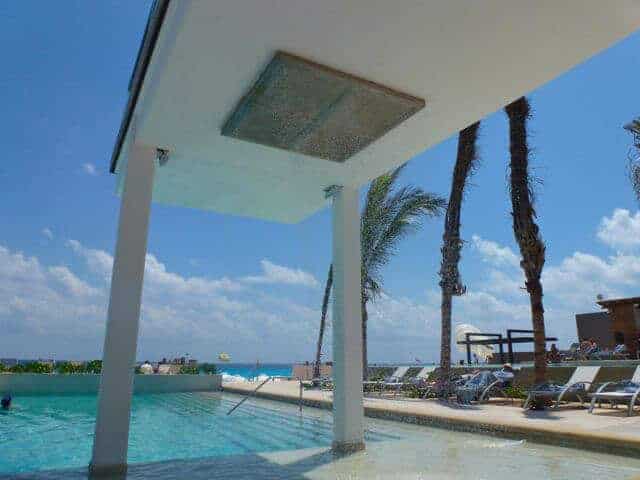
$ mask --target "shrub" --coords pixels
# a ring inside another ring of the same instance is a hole
[[[85,364],[85,369],[86,373],[98,374],[101,373],[102,364],[102,360],[91,360]]]
[[[507,396],[511,398],[522,399],[526,399],[527,397],[527,393],[521,386],[517,385],[512,385],[505,388],[504,391]]]
[[[83,373],[83,366],[79,364],[75,364],[70,362],[61,362],[56,364],[56,371],[60,374],[72,374]]]
[[[215,374],[219,371],[218,370],[216,365],[212,363],[204,363],[199,366],[200,371],[206,374]]]
[[[403,389],[404,395],[408,397],[409,398],[422,398],[424,391],[417,386],[412,384],[408,385],[406,385]]]
[[[53,369],[52,365],[48,363],[39,362],[31,362],[24,365],[21,365],[23,368],[21,372],[13,372],[16,373],[28,373],[47,374],[52,373]],[[15,365],[17,367],[20,365]]]
[[[179,374],[198,374],[198,369],[196,366],[182,365],[179,370]]]
[[[12,373],[24,373],[25,371],[25,366],[21,364],[17,364],[8,368],[8,371]]]

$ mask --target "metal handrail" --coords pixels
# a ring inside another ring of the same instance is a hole
[[[263,381],[252,391],[247,394],[235,405],[227,412],[227,415],[230,415],[234,411],[247,400],[252,396],[263,386],[270,380],[271,380],[271,377],[268,377]]]

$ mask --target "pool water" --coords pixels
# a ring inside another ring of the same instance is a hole
[[[348,456],[336,457],[331,454],[332,418],[330,411],[307,408],[300,414],[296,406],[252,398],[229,417],[226,413],[241,397],[217,393],[141,394],[134,397],[130,441],[128,479],[211,479],[346,479],[531,480],[587,480],[599,478],[627,480],[640,479],[640,460],[572,449],[497,438],[486,435],[466,433],[367,418],[367,450]],[[90,458],[96,407],[96,396],[16,397],[13,410],[0,415],[0,478],[87,479],[86,467]]]
[[[259,406],[253,401],[246,402],[229,416],[225,413],[236,404],[238,398],[215,393],[167,393],[135,395],[133,399],[128,458],[129,463],[151,462],[172,459],[182,459],[299,449],[331,445],[332,425],[330,416],[291,415],[286,407],[284,412],[277,404]],[[84,466],[89,464],[94,431],[97,397],[93,395],[69,395],[65,396],[35,396],[14,398],[11,411],[0,413],[0,473],[10,473]],[[398,438],[392,434],[369,429],[366,436],[369,441]]]

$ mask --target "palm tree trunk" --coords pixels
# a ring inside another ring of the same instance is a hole
[[[441,278],[440,284],[442,293],[441,312],[441,348],[440,365],[442,374],[445,375],[449,373],[451,362],[451,334],[452,296],[464,294],[465,289],[461,282],[458,267],[462,245],[460,237],[460,215],[465,186],[477,160],[476,143],[480,123],[476,122],[460,132],[459,136],[457,156],[453,176],[450,196],[445,218],[445,227],[443,236],[442,257],[441,269],[439,273]]]
[[[367,337],[367,324],[368,320],[367,301],[366,297],[362,294],[361,306],[362,328],[362,366],[363,370],[362,374],[363,380],[367,380],[368,376]]]
[[[542,285],[539,279],[536,279],[531,282],[527,282],[527,289],[530,296],[530,300],[532,320],[532,324],[534,332],[534,361],[535,383],[542,383],[545,381],[547,364],[546,359],[546,343],[545,339],[546,335],[545,330],[543,299],[543,292]]]
[[[440,366],[442,375],[448,375],[450,370],[451,360],[451,329],[452,307],[452,296],[451,291],[443,288],[442,290],[441,313],[441,343]]]
[[[510,144],[511,164],[510,187],[514,235],[519,247],[522,259],[520,263],[525,275],[525,285],[530,298],[532,325],[534,332],[534,359],[535,383],[541,383],[545,381],[546,373],[546,351],[543,297],[543,288],[540,280],[545,261],[545,246],[535,222],[536,213],[533,204],[531,187],[528,170],[527,121],[530,115],[529,103],[525,97],[521,97],[504,108],[509,118],[510,134]]]
[[[331,264],[329,268],[325,288],[322,306],[319,332],[317,344],[316,356],[313,374],[314,378],[320,378],[320,369],[323,339],[326,326],[326,319],[328,307],[333,280],[333,269]]]

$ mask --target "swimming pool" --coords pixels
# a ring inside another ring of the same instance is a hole
[[[183,459],[299,449],[331,445],[332,425],[330,416],[292,415],[288,408],[280,409],[278,404],[258,404],[254,401],[246,402],[231,415],[225,415],[238,398],[226,395],[206,393],[167,393],[159,394],[135,395],[133,399],[128,463],[152,462],[173,459]],[[15,397],[11,411],[0,413],[0,473],[10,473],[84,466],[90,462],[97,399],[95,395],[48,396]],[[373,427],[366,433],[369,441],[398,438]]]
[[[301,415],[294,406],[252,398],[229,417],[225,413],[240,397],[217,393],[139,394],[134,396],[129,451],[129,478],[342,478],[489,479],[583,479],[602,478],[631,479],[640,475],[640,460],[495,438],[484,435],[456,432],[367,418],[367,450],[350,456],[338,458],[330,454],[332,419],[330,412],[307,407]],[[26,478],[35,478],[30,472],[38,472],[36,477],[59,479],[86,478],[86,467],[90,458],[96,407],[96,396],[58,396],[17,397],[11,411],[0,415],[0,479],[23,472]]]

